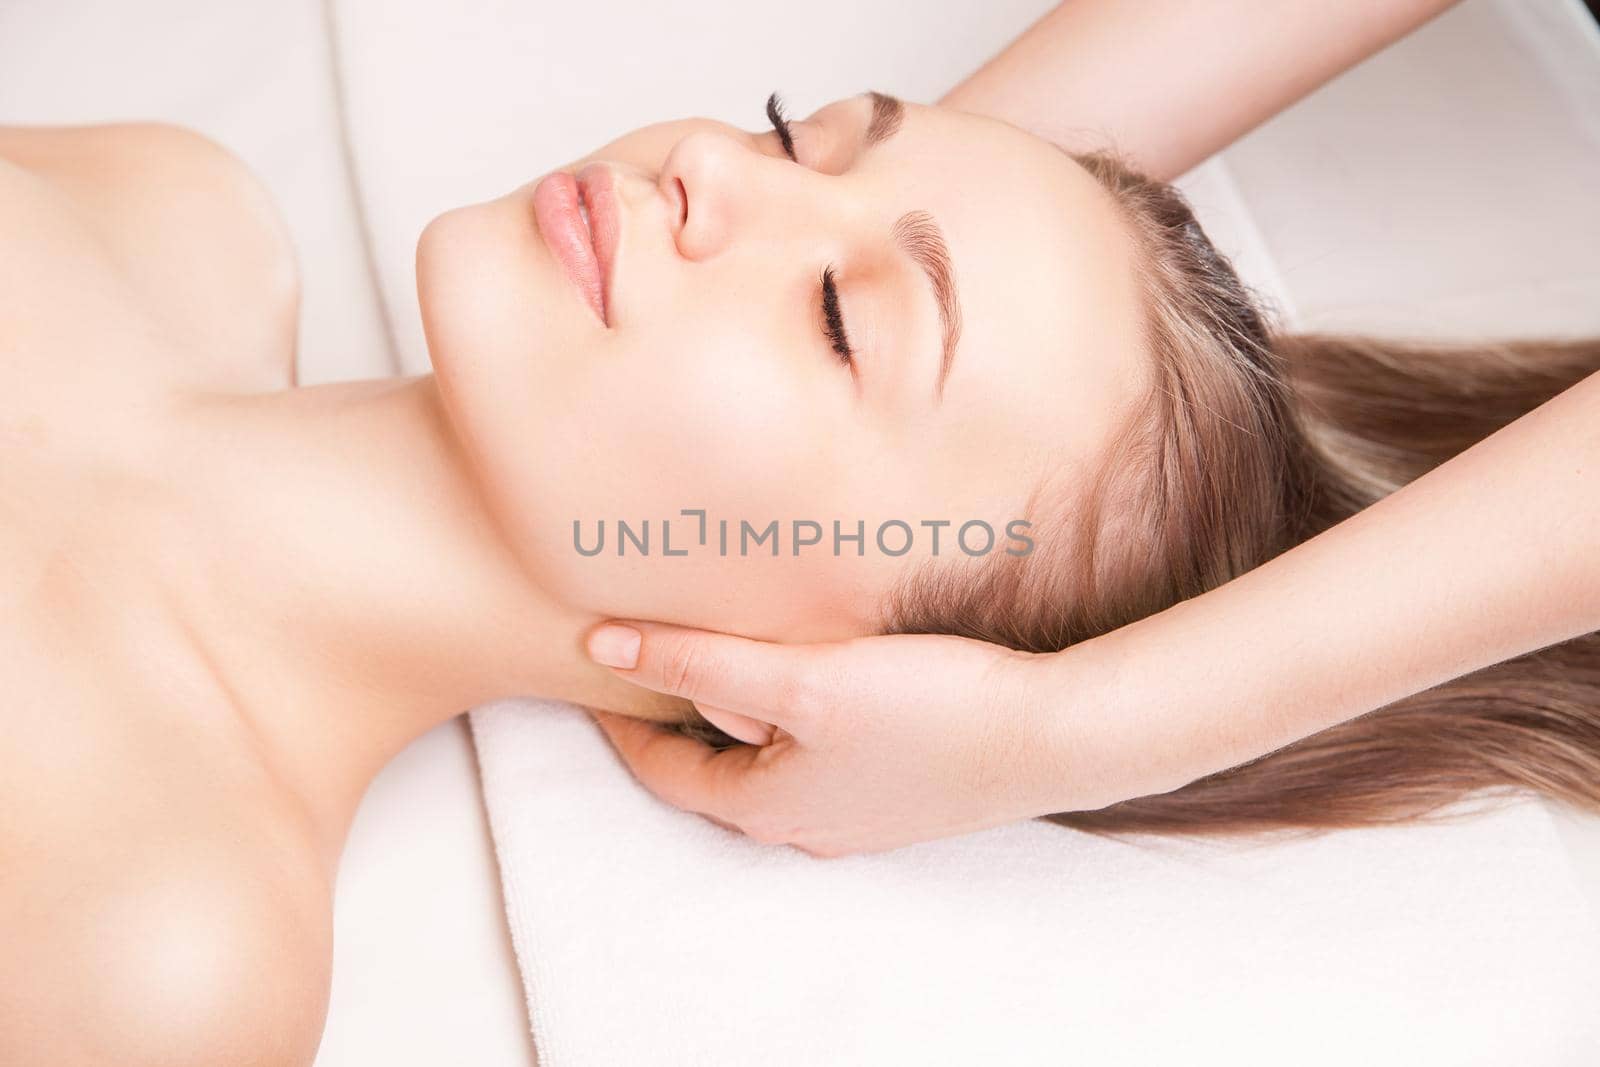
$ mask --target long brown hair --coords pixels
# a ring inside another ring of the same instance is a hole
[[[1600,343],[1594,340],[1467,344],[1427,344],[1275,331],[1258,301],[1208,240],[1179,191],[1144,176],[1106,152],[1076,156],[1118,203],[1139,245],[1155,386],[1107,449],[1095,483],[1036,528],[1065,531],[1023,559],[997,555],[976,571],[924,568],[892,598],[891,631],[959,634],[1034,652],[1055,652],[1214,588],[1350,516],[1600,370]],[[1477,791],[1505,786],[1530,788],[1589,808],[1600,808],[1600,634],[1591,634],[1467,674],[1170,793],[1130,800],[1104,809],[1050,816],[1055,822],[1098,831],[1225,831],[1352,826],[1420,818]],[[1065,500],[1065,487],[1044,485],[1034,501]]]

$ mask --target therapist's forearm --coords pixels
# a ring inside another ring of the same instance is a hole
[[[1118,0],[1066,0],[941,100],[946,106],[1002,118],[1075,151],[1105,147],[1107,138],[1145,171],[1164,181],[1177,176],[1346,69],[1402,37],[1452,4],[1454,0],[1174,0],[1163,3],[1129,3]]]
[[[1115,744],[1123,736],[1148,772],[1143,779],[1162,791],[1259,756],[1322,729],[1480,668],[1600,629],[1600,374],[1595,374],[1363,511],[1232,581],[1088,643],[1111,667],[1111,713],[1095,723],[1059,723],[1061,745]],[[1057,665],[1056,692],[1076,694],[1070,648]],[[1148,749],[1151,736],[1172,739],[1160,752]]]

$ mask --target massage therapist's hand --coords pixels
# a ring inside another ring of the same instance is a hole
[[[885,849],[1072,808],[1097,807],[1132,794],[1110,795],[1086,779],[1075,783],[1061,692],[1040,673],[1062,669],[1062,656],[1032,656],[971,640],[937,635],[888,635],[803,646],[770,643],[652,623],[609,624],[590,632],[589,653],[631,683],[690,699],[719,729],[749,743],[720,750],[641,720],[600,712],[596,717],[633,773],[660,798],[768,842],[792,844],[817,855],[836,855]],[[1055,689],[1047,708],[1040,696]]]

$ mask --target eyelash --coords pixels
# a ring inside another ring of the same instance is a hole
[[[792,134],[789,123],[784,113],[782,99],[774,92],[768,96],[765,106],[766,115],[779,137],[782,148],[790,160],[798,162],[794,150]]]
[[[853,362],[854,355],[845,333],[833,269],[829,266],[823,270],[821,282],[823,311],[826,327],[825,332],[834,351],[847,366]]]
[[[850,367],[854,361],[854,354],[845,332],[834,271],[831,265],[823,270],[820,283],[822,308],[826,335],[833,350],[843,364]],[[799,163],[794,150],[792,133],[779,96],[775,91],[767,99],[765,107],[767,116],[779,138],[781,146],[789,160]]]

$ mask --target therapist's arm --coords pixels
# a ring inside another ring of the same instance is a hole
[[[632,682],[692,699],[714,720],[733,714],[777,725],[772,743],[720,750],[635,720],[600,715],[602,725],[638,778],[669,801],[770,840],[827,855],[882,849],[1057,811],[1088,809],[1179,786],[1475,669],[1600,629],[1600,374],[1595,374],[1360,513],[1217,589],[1054,655],[1025,655],[953,637],[896,635],[811,646],[785,646],[653,624],[604,625],[590,635],[590,651]]]
[[[1118,0],[1065,0],[1002,52],[939,100],[942,105],[1002,118],[1075,151],[1106,146],[1107,138],[1151,176],[1169,181],[1348,68],[1399,39],[1451,5],[1455,0],[1175,0],[1161,4]]]

